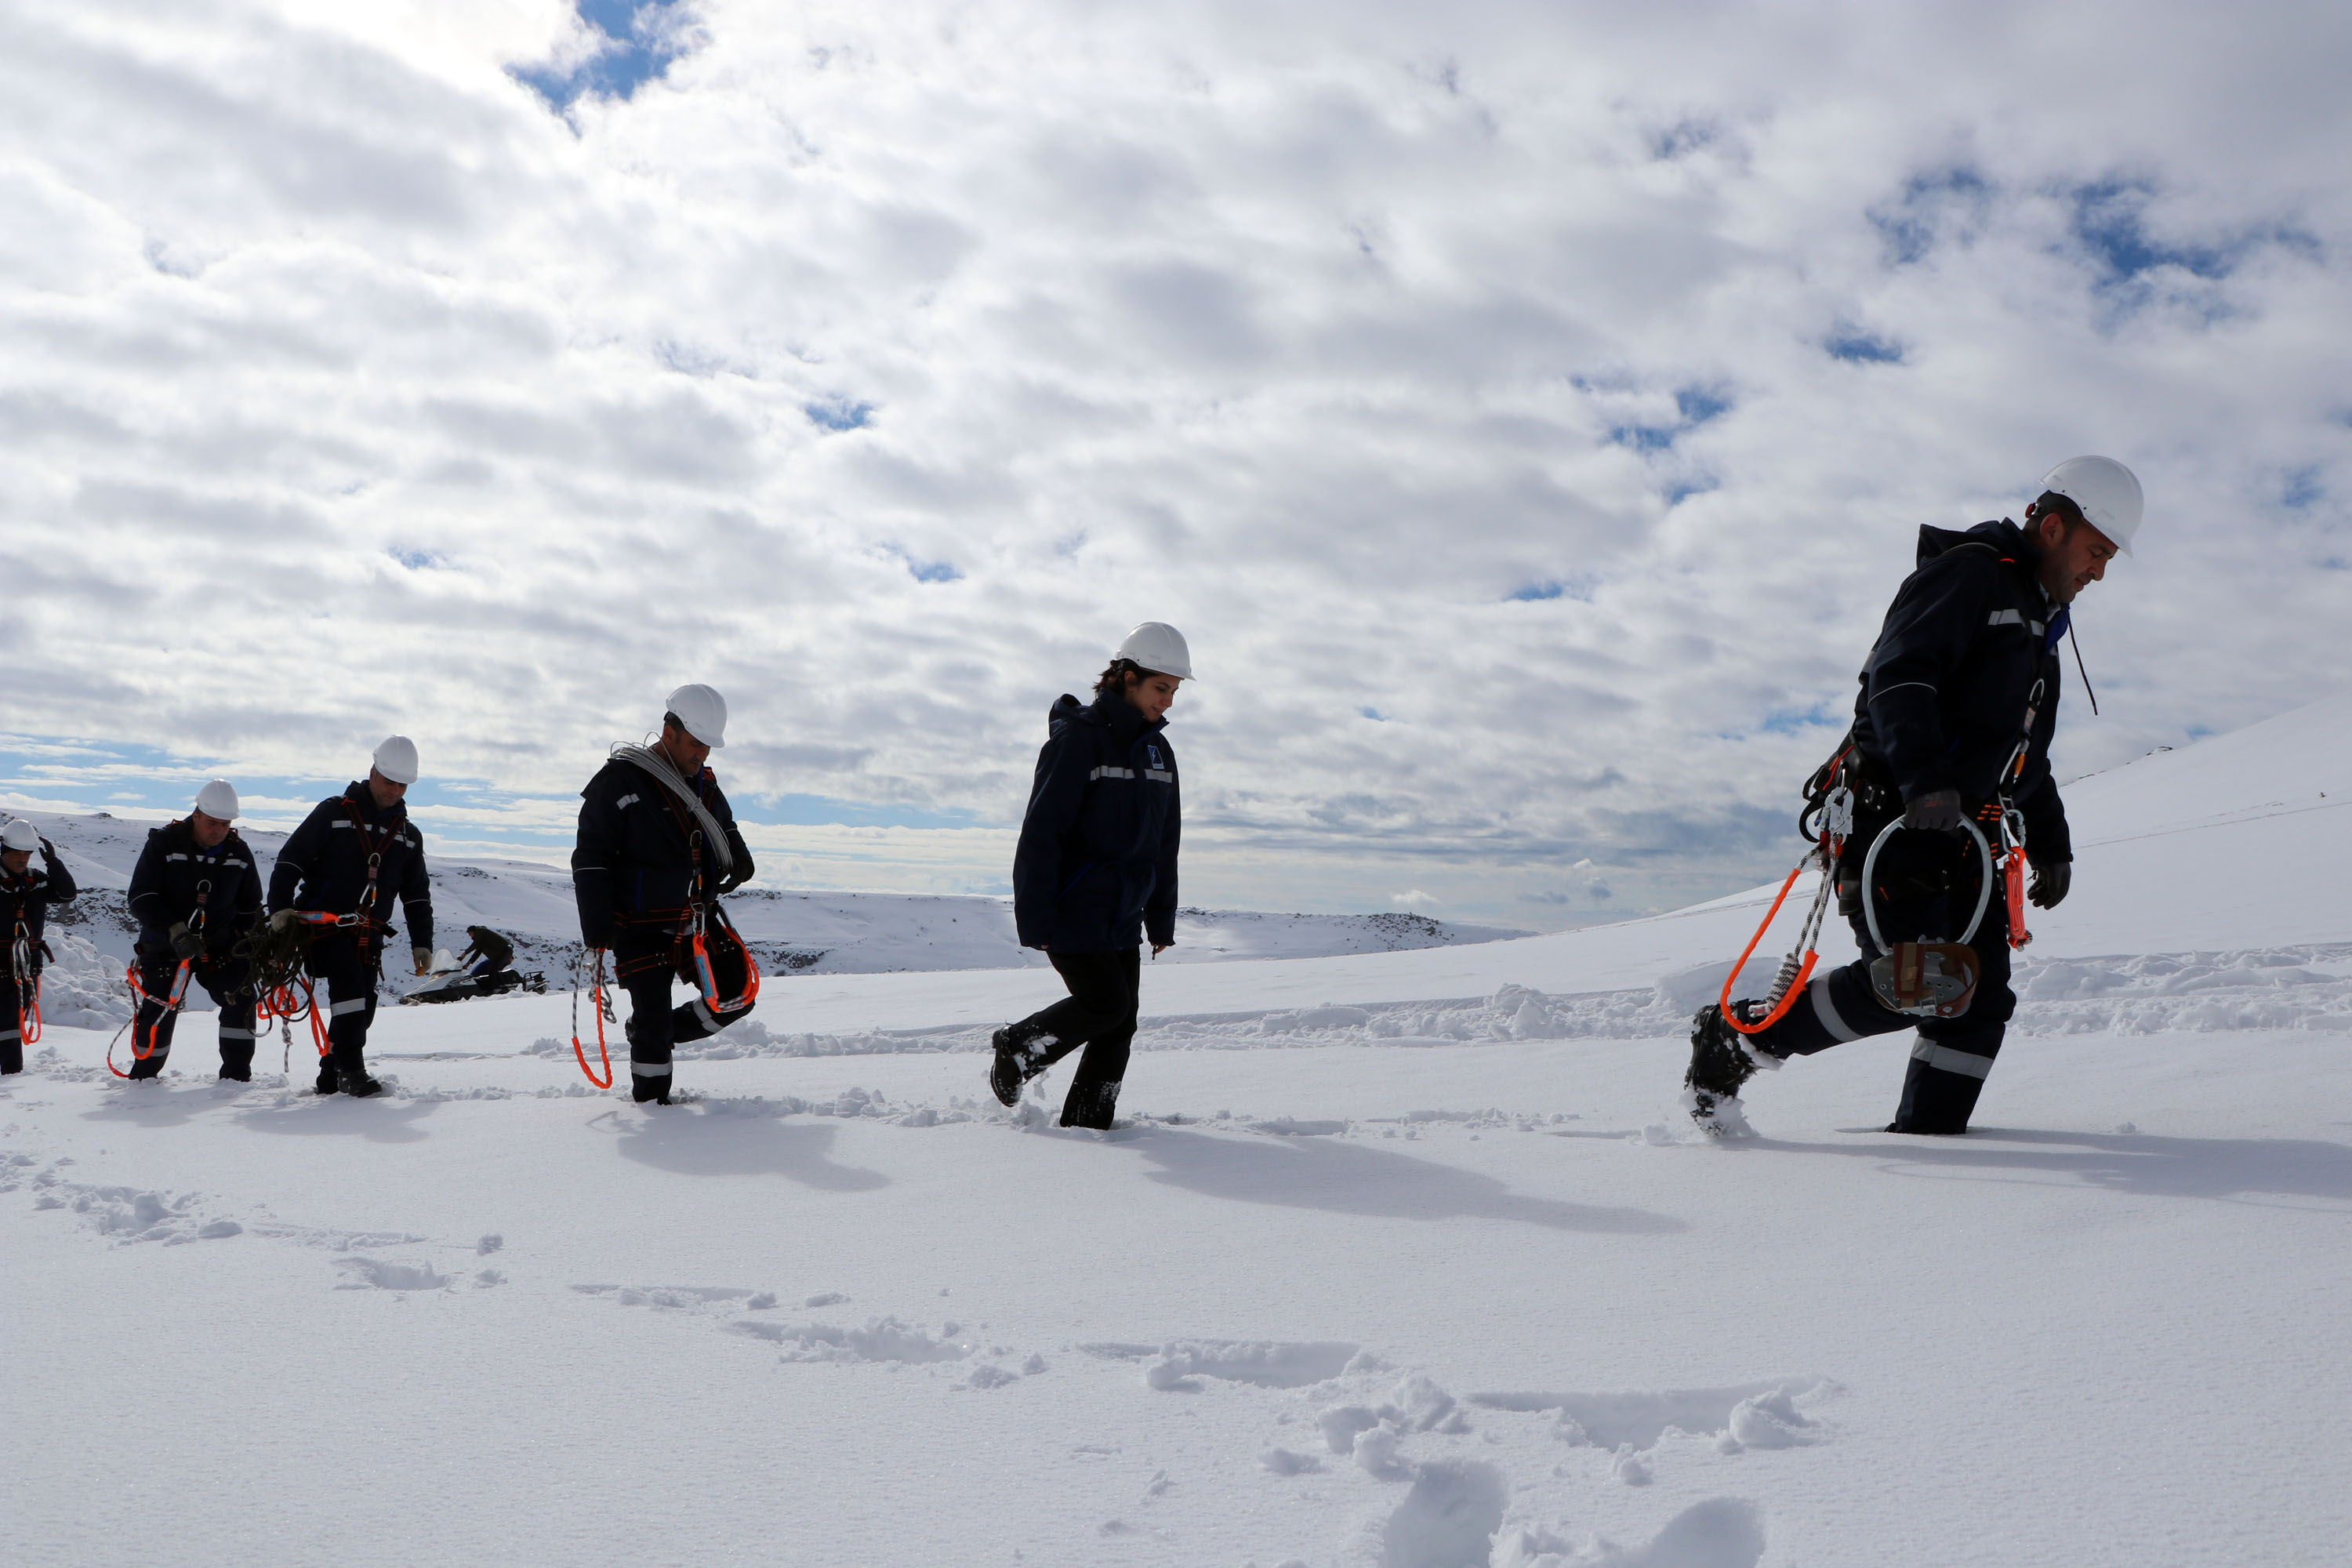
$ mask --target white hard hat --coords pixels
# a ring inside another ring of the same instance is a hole
[[[2062,462],[2042,479],[2041,490],[2066,496],[2088,521],[2127,556],[2133,553],[2131,542],[2143,516],[2143,490],[2135,475],[2122,463],[2105,457],[2083,456]]]
[[[405,785],[415,784],[420,775],[418,754],[414,742],[403,735],[392,735],[382,742],[373,754],[373,769],[387,780]]]
[[[1115,658],[1131,660],[1147,670],[1187,679],[1192,679],[1192,670],[1187,641],[1176,628],[1164,623],[1145,622],[1133,628],[1117,649]]]
[[[204,785],[195,797],[194,805],[196,810],[217,820],[233,821],[239,814],[239,800],[234,786],[226,780],[215,779]]]
[[[667,713],[675,717],[690,736],[714,749],[724,748],[723,735],[728,715],[726,700],[716,689],[707,684],[690,683],[672,690],[666,699]]]
[[[41,837],[35,826],[22,817],[8,822],[4,829],[0,829],[0,846],[11,850],[31,851],[40,848]]]

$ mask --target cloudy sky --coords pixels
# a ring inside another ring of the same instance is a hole
[[[2097,450],[2131,463],[2150,497],[2139,554],[2084,599],[2078,625],[2103,714],[2067,694],[2056,763],[2066,778],[2284,710],[2344,684],[2352,614],[2352,6],[2315,5],[1050,4],[209,3],[0,2],[0,803],[155,814],[223,770],[265,821],[286,821],[400,729],[424,752],[419,817],[439,847],[561,859],[578,789],[612,741],[643,735],[673,683],[710,680],[734,710],[719,767],[773,885],[999,890],[1050,700],[1087,682],[1135,620],[1177,623],[1198,662],[1170,731],[1186,773],[1186,900],[1226,907],[1385,910],[1542,928],[1678,905],[1783,869],[1797,783],[1842,732],[1857,668],[1920,526],[2016,514],[2056,459]]]

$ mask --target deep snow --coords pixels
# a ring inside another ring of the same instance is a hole
[[[566,996],[385,1011],[373,1058],[400,1086],[382,1101],[318,1100],[277,1077],[242,1091],[211,1083],[209,1018],[189,1020],[163,1082],[127,1089],[100,1067],[106,1034],[54,1026],[35,1071],[0,1087],[6,1388],[0,1545],[9,1563],[1248,1563],[1774,1565],[2321,1563],[2352,1551],[2352,1374],[2341,1352],[2352,1209],[2352,1119],[2341,1091],[2352,1026],[2352,700],[2340,700],[2073,785],[2078,889],[2022,955],[2019,1022],[1967,1140],[1885,1136],[1907,1037],[1847,1045],[1750,1085],[1751,1139],[1701,1141],[1675,1110],[1684,1019],[1760,913],[1759,895],[1622,926],[1412,953],[1148,968],[1145,1029],[1117,1132],[1060,1133],[1034,1100],[1008,1118],[981,1087],[982,1029],[1051,995],[1051,976],[1021,970],[776,978],[754,1018],[680,1067],[695,1102],[661,1110],[589,1091],[571,1060]]]

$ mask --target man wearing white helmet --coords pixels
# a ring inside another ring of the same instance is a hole
[[[429,879],[420,832],[408,818],[404,796],[421,773],[416,748],[405,735],[387,737],[373,752],[369,776],[319,804],[288,839],[272,869],[268,900],[273,931],[300,924],[310,931],[304,965],[328,987],[330,1052],[320,1062],[316,1091],[369,1097],[383,1089],[366,1071],[363,1051],[374,1012],[384,947],[397,932],[389,919],[395,898],[405,912],[415,973],[423,976],[431,967],[433,924]]]
[[[2059,641],[2067,635],[2073,601],[2131,545],[2144,511],[2141,487],[2128,468],[2109,458],[2080,457],[2045,475],[2021,528],[2004,519],[1959,532],[1923,526],[1915,570],[1897,593],[1861,675],[1853,731],[1808,786],[1809,807],[1819,810],[1840,787],[1852,792],[1853,820],[1837,864],[1838,904],[1853,927],[1863,957],[1811,982],[1781,1018],[1756,1032],[1736,1027],[1712,1005],[1696,1017],[1686,1083],[1696,1120],[1714,1131],[1724,1124],[1718,1109],[1756,1070],[1857,1038],[1918,1026],[1892,1132],[1964,1133],[2016,1004],[2009,985],[2011,924],[2000,888],[1984,889],[1984,856],[1963,823],[1973,823],[1997,845],[2005,811],[2022,826],[2034,905],[2053,909],[2069,892],[2072,857],[2067,818],[2048,763],[2060,692]],[[1895,977],[1896,947],[1909,963],[1921,963],[1919,942],[1949,942],[1964,930],[1983,892],[1984,915],[1968,946],[1978,972],[1968,994],[1965,954],[1951,952],[1949,1015],[1926,1014],[1919,971]],[[1759,1003],[1736,1002],[1739,1025],[1752,1026],[1767,1016]],[[1866,887],[1863,873],[1871,847],[1895,823],[1910,831],[1887,833]]]
[[[0,828],[0,1076],[22,1072],[25,1026],[37,1003],[39,976],[48,952],[43,941],[48,905],[74,899],[78,886],[51,845],[27,821],[17,817]]]
[[[667,695],[660,735],[649,745],[617,744],[584,789],[572,863],[584,946],[600,966],[608,950],[632,1004],[627,1024],[634,1100],[670,1104],[675,1043],[703,1038],[750,1016],[756,994],[756,968],[718,900],[754,875],[753,859],[706,759],[723,745],[727,711],[723,697],[708,684],[681,685]],[[671,1008],[673,975],[697,989],[694,1001]]]
[[[256,1041],[255,1007],[248,962],[232,952],[238,940],[258,921],[261,900],[259,875],[254,857],[232,824],[240,812],[236,792],[228,780],[213,780],[202,788],[188,816],[151,831],[130,881],[127,910],[141,923],[135,952],[143,999],[132,1026],[132,1079],[154,1079],[166,1066],[179,1011],[170,1004],[180,963],[191,963],[190,976],[219,1006],[220,1079],[249,1082]]]
[[[1179,685],[1193,674],[1187,643],[1173,626],[1149,621],[1130,632],[1096,683],[1094,702],[1086,706],[1066,693],[1054,705],[1016,850],[1013,875],[1016,929],[1022,945],[1044,950],[1071,992],[1066,999],[995,1032],[989,1084],[1003,1104],[1015,1105],[1024,1083],[1073,1051],[1086,1050],[1065,1099],[1062,1126],[1108,1130],[1112,1121],[1139,1013],[1139,942],[1148,936],[1155,955],[1173,943],[1181,807],[1176,760],[1162,732]]]

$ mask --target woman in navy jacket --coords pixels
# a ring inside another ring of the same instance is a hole
[[[1072,994],[1057,1004],[995,1032],[990,1086],[1003,1105],[1016,1104],[1023,1083],[1074,1051],[1086,1050],[1065,1100],[1062,1126],[1109,1129],[1139,1016],[1140,942],[1148,936],[1155,955],[1173,943],[1181,808],[1177,763],[1162,731],[1179,684],[1192,675],[1188,647],[1180,632],[1160,623],[1146,623],[1132,631],[1097,680],[1091,705],[1065,694],[1053,708],[1016,852],[1013,874],[1015,922],[1021,943],[1045,951]]]

